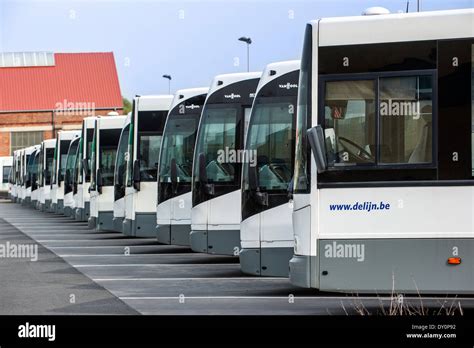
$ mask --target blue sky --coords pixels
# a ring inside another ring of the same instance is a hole
[[[246,45],[236,40],[241,36],[248,36],[252,38],[250,66],[252,71],[261,71],[268,62],[300,58],[305,23],[316,18],[334,16],[358,15],[366,8],[372,6],[383,6],[394,12],[405,9],[407,0],[198,0],[180,1],[175,0],[0,0],[0,52],[25,51],[82,52],[109,51],[114,52],[123,95],[129,98],[136,94],[158,94],[167,93],[168,85],[161,75],[172,74],[172,91],[181,88],[207,86],[215,74],[246,71]],[[431,10],[473,7],[474,0],[422,0],[422,10]],[[410,0],[410,11],[416,11],[416,0]]]

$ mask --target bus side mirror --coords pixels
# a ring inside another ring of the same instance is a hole
[[[140,189],[140,183],[141,179],[140,172],[140,163],[138,159],[136,159],[133,164],[133,186],[138,192]]]
[[[321,126],[319,125],[308,130],[307,133],[308,140],[315,160],[318,173],[321,173],[327,170],[327,164],[325,143],[324,132]]]
[[[101,169],[98,169],[96,175],[96,181],[97,191],[100,195],[102,192],[102,188],[103,184],[102,173]]]
[[[206,158],[204,153],[200,153],[198,157],[199,173],[199,180],[201,184],[201,185],[205,185],[207,182],[208,181],[206,167]]]

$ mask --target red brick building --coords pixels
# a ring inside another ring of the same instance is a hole
[[[58,130],[65,129],[80,129],[82,119],[87,116],[96,115],[106,115],[110,112],[115,111],[121,114],[123,110],[122,97],[113,53],[35,53],[0,53],[0,156],[9,156],[14,150],[39,143],[44,139],[53,138]]]

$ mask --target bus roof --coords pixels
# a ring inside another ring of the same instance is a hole
[[[47,148],[54,148],[56,144],[56,140],[55,138],[53,139],[47,139],[43,141],[44,146]]]
[[[138,101],[138,111],[167,111],[170,109],[173,99],[173,95],[147,95],[145,96],[141,96],[137,97]]]
[[[76,137],[80,136],[81,131],[79,130],[62,130],[58,131],[58,137],[56,137],[60,140],[70,140]]]
[[[474,9],[462,9],[458,10],[433,11],[408,13],[397,13],[376,15],[326,18],[310,22],[314,28],[319,28],[319,46],[330,46],[395,42],[413,41],[434,40],[456,38],[466,38],[474,36]]]
[[[99,129],[122,129],[125,122],[127,118],[127,116],[121,115],[119,116],[108,116],[100,117],[96,118],[98,119],[97,125]]]
[[[210,86],[207,97],[208,98],[214,93],[221,89],[226,87],[234,83],[251,79],[257,79],[261,77],[262,73],[260,72],[246,72],[244,73],[236,73],[224,74],[216,75],[213,79]]]
[[[264,86],[271,81],[287,73],[298,70],[300,69],[301,61],[299,60],[293,60],[289,61],[284,61],[267,64],[263,72],[258,85],[257,89],[257,93]]]
[[[209,89],[208,87],[201,87],[197,88],[193,88],[177,90],[174,96],[172,103],[170,107],[170,110],[180,103],[185,100],[199,95],[206,94],[208,93]]]
[[[83,120],[83,126],[84,124],[86,128],[91,129],[89,128],[94,128],[95,120],[98,117],[94,116],[88,116],[90,117],[85,117]]]

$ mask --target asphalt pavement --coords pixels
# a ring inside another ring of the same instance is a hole
[[[218,256],[195,253],[185,247],[161,245],[153,238],[131,238],[115,232],[98,232],[88,229],[86,222],[77,222],[67,217],[42,212],[3,200],[0,204],[0,244],[38,245],[38,260],[19,258],[0,258],[0,314],[133,314],[192,315],[199,314],[288,315],[355,314],[362,308],[374,313],[381,312],[382,304],[388,305],[390,297],[368,296],[324,293],[311,289],[303,289],[293,286],[286,278],[268,278],[248,276],[241,273],[237,257]],[[474,298],[464,297],[456,299],[441,297],[423,297],[423,306],[437,308],[448,307],[459,302],[463,308],[474,308]],[[415,296],[410,300],[415,307],[421,303],[421,299]]]

